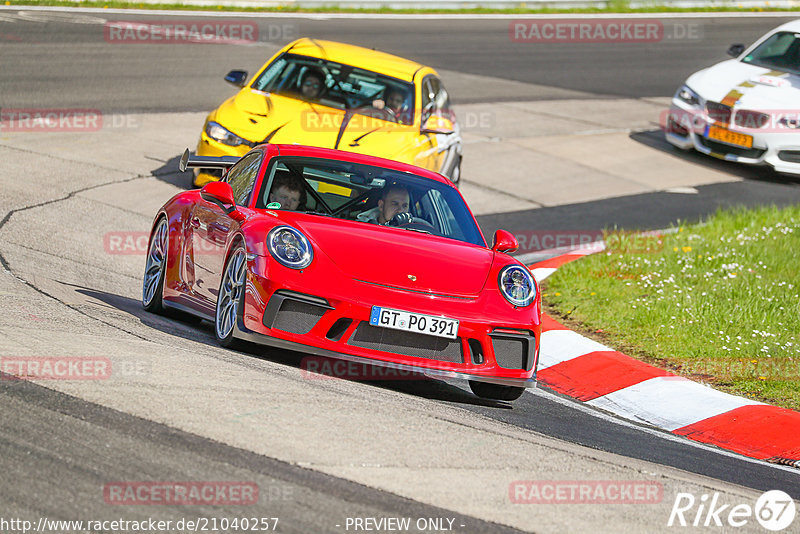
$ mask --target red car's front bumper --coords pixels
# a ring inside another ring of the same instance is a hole
[[[454,377],[520,387],[534,387],[540,330],[539,299],[527,308],[512,308],[497,291],[485,291],[475,298],[434,295],[340,277],[317,280],[313,272],[294,271],[272,263],[273,276],[266,276],[268,260],[258,255],[248,260],[248,277],[244,304],[235,334],[238,338],[316,355],[384,366],[442,377]],[[445,338],[372,326],[369,322],[372,305],[459,319],[458,337],[453,340]]]

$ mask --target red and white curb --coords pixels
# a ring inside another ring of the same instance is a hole
[[[800,412],[773,406],[722,392],[639,361],[573,331],[545,315],[543,321],[537,377],[539,382],[556,391],[626,419],[651,425],[702,443],[710,444],[753,458],[800,467]],[[534,264],[529,269],[540,283],[562,265],[603,249],[602,244],[594,244]]]

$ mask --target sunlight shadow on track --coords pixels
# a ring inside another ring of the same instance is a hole
[[[193,171],[180,172],[179,168],[180,154],[169,159],[160,167],[151,171],[152,175],[156,178],[164,182],[184,190],[193,189],[192,181],[193,179]]]
[[[800,184],[800,177],[795,177],[778,173],[768,166],[754,166],[722,160],[703,154],[694,150],[684,151],[670,144],[665,140],[663,131],[658,128],[653,130],[634,132],[629,135],[630,139],[654,149],[700,166],[746,180],[769,182],[783,184]]]
[[[214,347],[218,346],[214,338],[211,324],[204,320],[198,325],[195,317],[185,315],[165,316],[153,314],[144,310],[138,300],[110,293],[70,284],[65,284],[75,288],[77,293],[98,301],[112,308],[134,316],[144,325],[169,335]],[[441,380],[402,376],[397,379],[379,379],[343,376],[330,376],[320,375],[318,380],[344,380],[364,383],[371,386],[432,400],[490,408],[511,409],[513,404],[478,398],[466,389],[462,389]],[[303,366],[308,354],[249,343],[243,343],[243,351],[229,350],[231,354],[236,352],[273,363],[294,368],[310,374]],[[363,369],[360,374],[367,377],[381,377],[382,366],[358,365]],[[332,368],[332,364],[341,360],[314,356],[323,368]]]

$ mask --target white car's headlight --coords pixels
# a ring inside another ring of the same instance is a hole
[[[289,226],[279,226],[272,229],[267,236],[267,243],[270,253],[278,262],[287,267],[295,269],[302,269],[310,265],[313,259],[313,250],[307,238],[298,230]]]
[[[690,105],[697,107],[700,107],[702,103],[701,97],[689,87],[683,84],[678,90],[675,95],[675,97]]]
[[[522,307],[527,306],[532,303],[536,296],[536,286],[532,275],[529,270],[519,265],[509,265],[501,270],[498,280],[500,290],[506,300],[516,307]]]
[[[244,144],[250,146],[250,142],[236,135],[225,128],[218,123],[211,121],[206,123],[205,132],[209,137],[217,141],[230,146],[238,146]]]

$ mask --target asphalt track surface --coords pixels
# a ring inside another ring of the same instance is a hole
[[[279,531],[306,534],[314,532],[334,532],[349,517],[456,517],[457,524],[468,532],[520,532],[515,529],[456,514],[358,484],[232,447],[106,408],[23,381],[1,380],[0,385],[0,403],[7,414],[0,425],[0,448],[3,452],[4,483],[0,489],[4,517],[32,516],[49,518],[68,517],[103,517],[108,507],[104,500],[80,498],[94,492],[110,480],[140,480],[150,475],[156,480],[185,480],[190,472],[194,480],[238,480],[256,482],[261,498],[259,504],[247,508],[246,517],[292,518],[287,522],[278,521]],[[193,506],[183,510],[166,507],[157,514],[160,521],[205,517],[243,517],[237,507]],[[145,520],[153,513],[142,509],[131,513],[126,510],[118,515],[132,521]]]
[[[227,479],[256,480],[262,488],[280,488],[267,506],[277,514],[305,520],[283,530],[290,532],[336,531],[331,517],[382,515],[453,516],[457,514],[325,474],[274,460],[25,382],[0,380],[0,404],[4,415],[0,421],[3,472],[19,483],[0,485],[0,501],[10,511],[48,516],[68,515],[79,505],[88,516],[94,510],[78,497],[109,479],[142,478],[142,473],[157,473],[161,479]],[[289,25],[285,33],[346,41],[416,58],[439,69],[526,82],[531,88],[494,93],[490,85],[450,85],[455,102],[471,103],[548,98],[562,90],[594,93],[598,99],[615,96],[669,96],[681,80],[698,67],[723,59],[726,47],[733,42],[747,43],[783,20],[772,18],[716,18],[688,20],[702,29],[702,47],[692,40],[632,45],[532,45],[508,42],[508,20],[318,20],[283,18],[259,22],[268,34],[268,24]],[[280,42],[248,47],[208,46],[117,46],[104,42],[102,25],[52,22],[18,20],[0,25],[0,103],[4,107],[93,107],[108,112],[150,112],[203,111],[215,106],[232,91],[220,79],[230,68],[256,69]],[[526,395],[512,407],[482,402],[449,383],[396,382],[368,386],[437,401],[508,424],[587,447],[668,466],[757,490],[779,488],[800,499],[800,475],[693,445],[652,430],[597,417],[556,396]],[[759,179],[700,187],[696,197],[659,193],[536,210],[536,223],[543,228],[601,228],[610,226],[660,228],[679,220],[694,220],[723,206],[769,202],[788,204],[800,201],[800,191],[793,180]],[[481,216],[480,222],[487,232],[499,226],[532,228],[530,211]],[[468,532],[510,532],[514,529],[459,515]],[[178,325],[185,335],[212,343],[208,329]],[[119,451],[103,465],[95,465],[99,449]],[[114,304],[133,315],[142,315],[135,301]],[[163,20],[165,16],[114,16],[113,20]],[[297,366],[299,355],[275,356]],[[39,427],[58,428],[58,432],[42,432]],[[658,140],[645,138],[641,142],[658,144]],[[209,510],[193,509],[200,516]]]
[[[5,107],[68,106],[100,108],[105,112],[162,111],[166,112],[210,110],[232,91],[221,79],[230,69],[240,68],[254,72],[278,47],[299,36],[343,41],[409,57],[441,69],[536,84],[536,86],[507,92],[496,86],[448,85],[455,104],[504,100],[530,100],[551,97],[554,89],[588,92],[598,96],[670,96],[678,84],[701,65],[710,65],[727,57],[725,53],[732,42],[750,43],[769,29],[791,18],[718,18],[664,19],[665,28],[675,24],[685,26],[685,33],[698,37],[647,43],[593,44],[544,44],[514,43],[509,38],[509,20],[329,19],[290,18],[257,19],[263,46],[124,45],[105,41],[103,24],[88,13],[82,23],[57,23],[58,16],[35,14],[30,16],[56,21],[45,24],[18,18],[2,26],[0,94]],[[167,21],[174,18],[163,15],[108,15],[104,19],[149,22]]]

